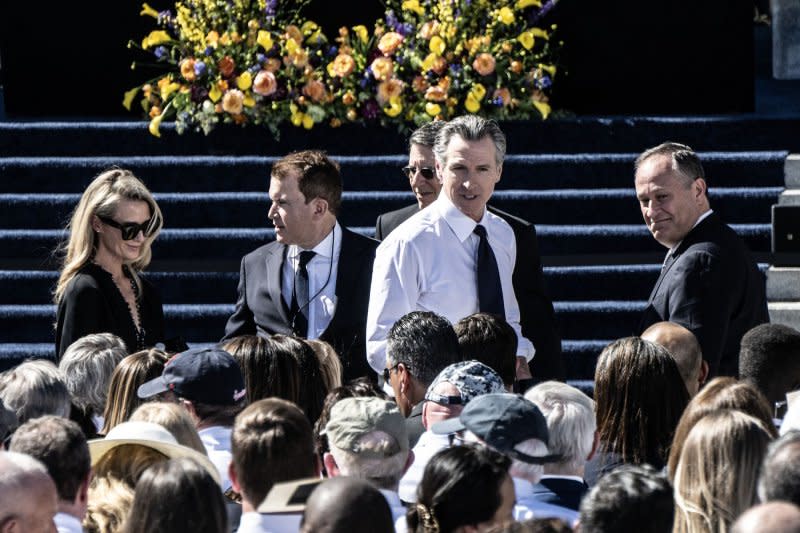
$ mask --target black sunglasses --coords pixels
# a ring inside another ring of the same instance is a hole
[[[383,378],[385,383],[389,383],[390,379],[391,371],[392,371],[398,368],[399,364],[399,363],[389,368],[384,368],[383,371]]]
[[[430,167],[418,167],[406,166],[401,169],[408,179],[410,179],[414,176],[417,171],[419,171],[425,179],[429,180],[435,178],[435,169]]]
[[[149,219],[140,224],[134,223],[127,223],[121,224],[109,217],[97,215],[100,220],[105,224],[120,230],[122,239],[127,241],[136,238],[140,231],[144,234],[145,237],[149,237],[155,232],[155,227],[149,229],[152,219]]]

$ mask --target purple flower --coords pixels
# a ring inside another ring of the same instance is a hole
[[[366,102],[362,110],[362,114],[365,118],[369,120],[373,120],[377,118],[379,113],[380,109],[376,101],[373,99]]]
[[[191,90],[191,98],[193,102],[197,103],[201,103],[206,99],[208,95],[208,91],[205,87],[197,85],[192,85]]]
[[[327,51],[327,55],[330,57],[337,55],[338,51],[338,47],[334,46],[330,46]]]
[[[194,70],[195,74],[197,77],[201,77],[205,75],[207,71],[207,67],[205,63],[204,62],[200,60],[196,60],[194,66]]]
[[[213,54],[214,48],[208,45],[204,51],[204,53],[206,56],[210,56]]]
[[[552,85],[552,81],[550,77],[547,75],[543,75],[542,77],[535,80],[535,83],[536,87],[543,90],[548,88]]]
[[[264,63],[266,61],[266,57],[264,54],[260,53],[259,53],[257,54],[256,55],[256,61],[260,64]]]
[[[168,54],[168,53],[167,49],[163,46],[159,46],[154,50],[154,54],[156,58],[160,61],[165,60]]]

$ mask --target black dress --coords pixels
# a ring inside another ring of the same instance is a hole
[[[137,332],[129,306],[114,282],[110,273],[93,263],[87,263],[68,284],[57,310],[56,341],[56,350],[59,359],[71,343],[86,335],[94,333],[111,333],[121,337],[130,353],[150,347],[165,340],[163,311],[160,295],[153,285],[140,277],[140,324],[143,331]]]

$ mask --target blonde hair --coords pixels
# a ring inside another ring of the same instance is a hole
[[[765,425],[755,417],[736,410],[724,409],[709,413],[697,422],[689,433],[682,450],[675,474],[675,513],[673,533],[702,533],[707,532],[726,533],[740,514],[756,503],[756,488],[760,466],[771,437]]]
[[[187,411],[181,406],[175,403],[159,402],[150,402],[141,405],[134,411],[129,420],[134,421],[140,421],[156,423],[164,427],[174,436],[178,443],[191,448],[205,455],[208,454],[200,438],[194,423]]]
[[[82,524],[86,533],[115,533],[121,530],[122,525],[128,514],[134,500],[134,489],[116,478],[99,478],[92,481],[89,491],[87,511]]]
[[[127,421],[136,408],[146,402],[137,396],[137,389],[145,382],[160,376],[168,359],[167,354],[157,349],[151,349],[132,354],[122,359],[113,372],[110,381],[104,415],[104,425],[100,432],[104,436],[117,424]]]
[[[54,303],[60,303],[67,286],[79,271],[93,256],[96,250],[97,236],[92,227],[93,217],[97,215],[112,217],[120,201],[125,200],[144,201],[149,205],[151,216],[148,231],[149,235],[142,244],[140,255],[129,264],[133,276],[147,267],[151,259],[151,244],[156,239],[163,224],[163,218],[160,210],[151,193],[144,184],[129,171],[117,168],[105,171],[96,177],[87,187],[73,213],[67,228],[69,235],[68,240],[59,247],[65,253],[60,275],[54,293]]]
[[[322,378],[327,390],[330,391],[342,385],[342,375],[343,371],[341,361],[335,349],[327,342],[317,339],[308,339],[304,341],[313,349],[319,360]]]

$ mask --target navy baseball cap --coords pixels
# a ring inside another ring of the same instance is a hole
[[[532,464],[543,464],[556,462],[562,458],[558,455],[535,457],[517,451],[514,447],[521,442],[531,439],[537,439],[547,444],[549,437],[546,419],[537,406],[520,395],[507,393],[491,393],[479,396],[468,403],[464,408],[459,417],[445,420],[432,425],[431,432],[438,434],[449,434],[465,430],[469,430],[489,446],[513,459]]]
[[[178,354],[167,362],[161,376],[142,384],[137,391],[139,398],[147,398],[170,390],[179,397],[200,403],[211,405],[236,405],[245,395],[245,386],[240,367],[234,358],[224,350],[216,348],[191,349]]]

